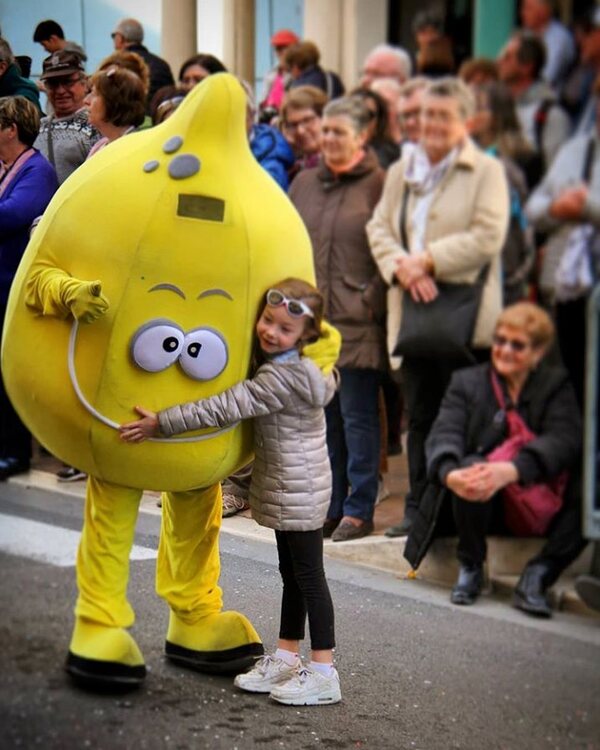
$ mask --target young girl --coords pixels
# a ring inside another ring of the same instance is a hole
[[[290,278],[282,281],[267,291],[256,327],[256,358],[258,366],[253,378],[237,384],[217,396],[172,407],[156,413],[136,407],[143,419],[121,426],[121,438],[135,443],[158,434],[167,436],[207,427],[221,427],[245,418],[254,418],[255,459],[250,490],[250,503],[253,516],[258,523],[275,530],[283,591],[279,638],[276,652],[259,659],[252,670],[235,678],[235,686],[250,692],[267,693],[278,702],[291,705],[313,705],[335,703],[341,700],[339,676],[333,665],[334,631],[333,605],[324,573],[322,529],[331,495],[331,471],[327,450],[324,408],[335,393],[334,375],[324,376],[312,360],[301,356],[302,345],[321,336],[323,300],[318,290],[304,281]],[[307,612],[309,624],[312,652],[310,665],[303,666],[298,654],[299,641],[303,639]]]

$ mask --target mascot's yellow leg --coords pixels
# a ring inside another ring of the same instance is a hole
[[[136,643],[126,630],[134,621],[134,612],[126,597],[129,569],[129,557],[133,541],[141,491],[114,485],[89,477],[87,487],[84,524],[77,557],[77,579],[79,595],[75,610],[76,620],[66,665],[67,670],[76,681],[87,686],[107,689],[135,687],[141,683],[145,675],[144,659]]]
[[[222,596],[218,582],[220,567],[218,540],[221,526],[222,506],[220,484],[209,488],[185,492],[163,494],[162,503],[162,524],[157,567],[157,591],[168,603],[171,609],[166,645],[166,655],[172,660],[182,665],[201,671],[215,673],[226,673],[242,671],[264,652],[260,637],[246,617],[235,611],[222,612]]]

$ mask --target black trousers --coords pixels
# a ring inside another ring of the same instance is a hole
[[[581,499],[581,488],[580,475],[572,477],[566,489],[563,507],[552,521],[547,534],[547,541],[539,553],[526,564],[529,565],[540,564],[545,567],[544,582],[546,586],[552,585],[569,564],[576,559],[585,547],[587,542],[582,536]],[[487,555],[486,535],[490,533],[507,534],[503,519],[502,499],[499,493],[487,502],[470,502],[453,495],[453,510],[458,536],[457,556],[460,562],[467,565],[482,564]]]
[[[438,413],[441,402],[454,371],[465,364],[445,359],[426,359],[405,357],[401,366],[402,386],[408,417],[407,455],[408,461],[410,490],[406,498],[406,516],[413,518],[426,484],[427,474],[425,452],[425,442]]]
[[[275,531],[279,560],[279,568],[283,582],[283,590],[279,638],[287,640],[304,640],[306,617],[308,613],[311,648],[316,651],[335,648],[333,603],[325,576],[323,564],[323,539],[322,528],[312,531]]]
[[[561,356],[575,390],[579,405],[583,411],[584,406],[585,372],[586,334],[587,325],[586,314],[587,297],[576,300],[557,304],[555,310],[555,317],[558,342]]]
[[[20,419],[13,407],[6,392],[3,379],[0,377],[0,458],[14,457],[25,463],[31,459],[31,435]],[[3,329],[6,310],[5,305],[0,305],[0,330]]]

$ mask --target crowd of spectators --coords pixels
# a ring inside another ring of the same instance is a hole
[[[442,16],[426,10],[414,19],[416,55],[382,42],[366,55],[357,81],[347,81],[349,94],[338,74],[320,66],[320,49],[284,28],[270,38],[275,60],[258,98],[246,81],[249,145],[257,160],[287,192],[305,222],[313,245],[316,274],[328,318],[343,334],[340,389],[327,410],[328,443],[333,475],[333,494],[324,533],[337,542],[371,534],[374,507],[381,495],[381,454],[398,452],[404,403],[410,483],[403,521],[386,532],[391,536],[422,534],[423,498],[431,498],[432,483],[449,492],[459,539],[460,576],[453,594],[454,603],[471,604],[482,589],[485,536],[494,526],[502,487],[515,482],[550,481],[559,470],[570,472],[564,504],[549,528],[549,553],[528,564],[517,590],[516,604],[529,613],[548,615],[547,589],[583,546],[579,523],[581,428],[576,412],[584,407],[585,301],[600,272],[600,8],[592,7],[568,29],[557,19],[551,0],[521,0],[520,23],[496,58],[459,59]],[[32,38],[47,51],[38,88],[27,76],[6,40],[0,38],[0,263],[4,303],[31,225],[61,184],[92,154],[135,129],[160,125],[204,78],[228,70],[213,54],[199,53],[182,63],[176,84],[168,63],[145,48],[143,27],[136,19],[122,19],[111,34],[115,51],[88,77],[85,52],[52,20],[39,23]],[[422,310],[443,298],[452,284],[479,289],[474,329],[462,351],[432,344],[417,351],[401,346],[407,304]],[[500,470],[485,458],[490,447],[486,419],[498,430],[497,406],[490,388],[490,373],[499,377],[510,407],[520,412],[549,450],[531,451]],[[29,467],[29,438],[2,394],[0,478]],[[249,467],[224,484],[224,516],[246,508]],[[81,478],[81,472],[66,466],[65,479]],[[561,423],[566,401],[572,410],[570,423]]]

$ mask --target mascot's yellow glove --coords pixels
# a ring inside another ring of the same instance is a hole
[[[324,375],[328,375],[332,372],[340,354],[342,342],[342,337],[338,330],[333,326],[325,321],[321,322],[321,337],[314,343],[303,346],[303,354],[311,359],[317,365]]]
[[[102,316],[107,311],[109,304],[107,298],[101,293],[101,281],[82,281],[71,276],[63,270],[44,264],[40,264],[33,268],[27,283],[26,292],[26,303],[29,307],[42,314],[65,318],[71,315],[81,323],[90,323]]]

